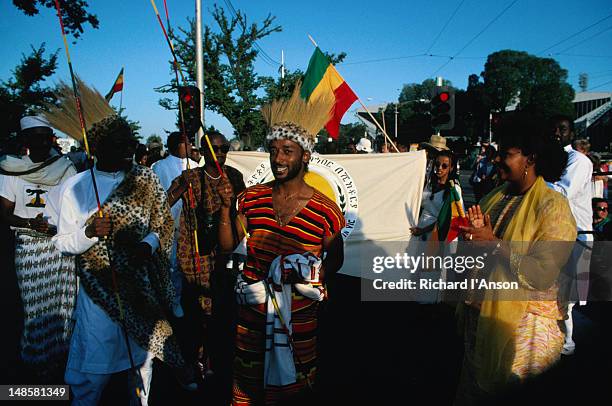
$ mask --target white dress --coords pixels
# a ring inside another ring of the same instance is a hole
[[[417,228],[424,228],[436,222],[441,209],[444,203],[444,191],[443,189],[433,194],[433,199],[431,199],[432,191],[430,187],[427,187],[423,192],[421,204],[421,212]],[[460,187],[456,182],[454,186],[460,198],[461,204],[463,207],[462,192]],[[431,231],[422,235],[422,240],[429,240],[431,236]]]

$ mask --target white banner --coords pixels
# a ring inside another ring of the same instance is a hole
[[[407,153],[367,154],[312,155],[305,181],[337,202],[346,218],[347,225],[342,232],[345,243],[345,260],[341,273],[360,277],[362,265],[371,271],[371,264],[360,263],[360,257],[372,257],[372,255],[394,255],[395,253],[386,253],[383,244],[379,246],[381,253],[371,253],[376,245],[371,242],[409,241],[411,235],[409,229],[417,224],[425,175],[426,157],[424,150]],[[242,171],[247,187],[273,180],[268,154],[257,152],[229,152],[226,164]],[[366,246],[369,253],[362,252]]]

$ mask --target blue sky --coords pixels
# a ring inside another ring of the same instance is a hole
[[[280,61],[281,50],[285,51],[287,69],[305,69],[313,49],[306,35],[311,34],[325,52],[346,52],[348,56],[338,69],[348,83],[367,105],[395,101],[403,84],[422,81],[433,76],[442,65],[461,50],[458,56],[436,73],[465,89],[469,74],[482,72],[487,54],[502,49],[516,49],[542,56],[552,55],[569,73],[569,82],[578,89],[578,73],[585,72],[590,74],[589,87],[596,91],[612,91],[612,16],[580,34],[542,53],[546,49],[567,37],[612,14],[612,3],[608,0],[571,1],[567,0],[495,0],[389,1],[381,3],[357,0],[312,1],[232,0],[234,7],[245,12],[249,21],[262,21],[270,12],[283,30],[261,40],[260,45],[273,59]],[[144,138],[153,133],[162,135],[174,125],[174,113],[163,110],[157,103],[160,96],[153,88],[169,82],[171,74],[168,62],[170,55],[149,0],[89,0],[90,11],[98,16],[101,25],[97,31],[88,26],[80,39],[70,46],[74,68],[81,77],[104,93],[109,89],[121,67],[126,66],[123,104],[129,117],[140,121]],[[7,0],[0,3],[0,32],[5,44],[0,50],[0,79],[7,80],[23,54],[29,52],[29,46],[46,42],[48,51],[60,48],[59,67],[51,82],[68,78],[68,70],[56,16],[52,10],[43,8],[38,16],[26,17]],[[167,0],[172,26],[186,25],[186,18],[195,14],[195,2],[188,0]],[[233,129],[225,119],[208,111],[205,120],[231,136]],[[278,67],[259,58],[254,68],[259,75],[278,76]],[[216,29],[210,14],[213,2],[203,0],[204,20]],[[354,121],[355,104],[342,122]],[[164,0],[155,0],[162,14]],[[444,31],[440,30],[456,11]],[[225,0],[219,0],[218,5],[226,7]],[[119,104],[118,94],[111,103]],[[419,56],[428,52],[434,56]],[[385,58],[396,59],[373,62]]]

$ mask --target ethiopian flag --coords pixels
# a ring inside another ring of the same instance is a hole
[[[463,208],[463,203],[453,182],[451,181],[449,192],[445,199],[442,207],[438,216],[438,237],[439,241],[445,241],[450,242],[456,240],[460,232],[459,226],[468,226],[468,221]]]
[[[334,139],[338,139],[340,121],[345,113],[357,98],[356,94],[352,90],[336,70],[327,57],[317,46],[310,60],[301,88],[301,97],[306,100],[315,100],[323,94],[330,94],[334,97],[335,101],[331,118],[325,127],[328,132]]]
[[[105,97],[106,101],[109,102],[115,93],[119,92],[123,90],[123,76],[124,68],[122,68],[115,81],[111,89],[107,95]]]

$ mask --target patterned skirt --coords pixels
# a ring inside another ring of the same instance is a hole
[[[511,368],[510,384],[521,382],[530,377],[538,375],[550,368],[560,357],[564,341],[564,334],[560,328],[558,320],[533,313],[528,311],[523,316],[514,334],[514,353]],[[476,337],[479,315],[479,310],[469,306],[465,306],[464,333],[465,350],[462,371],[455,401],[455,405],[464,405],[477,404],[489,396],[477,383],[477,377],[478,364],[475,357],[476,349]]]
[[[318,303],[292,292],[292,306],[291,323],[293,331],[293,340],[295,347],[294,359],[297,375],[297,382],[293,384],[284,386],[270,386],[264,389],[264,376],[266,312],[267,304],[239,307],[236,340],[236,355],[234,361],[234,376],[232,405],[273,405],[298,393],[307,386],[308,382],[313,383],[316,374],[317,318]]]
[[[15,268],[24,311],[24,326],[21,342],[21,356],[25,365],[32,369],[42,382],[61,383],[66,362],[73,325],[72,316],[75,305],[77,289],[77,282],[74,257],[62,255],[53,245],[51,238],[34,233],[17,231],[15,241]]]

